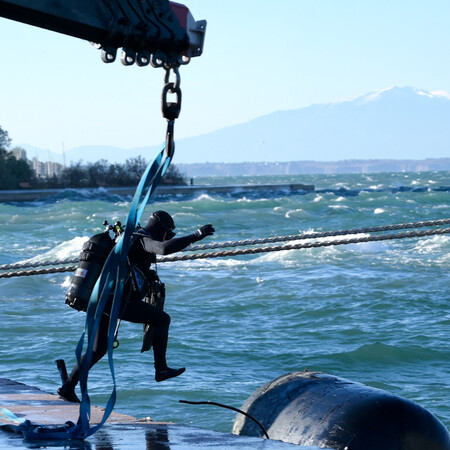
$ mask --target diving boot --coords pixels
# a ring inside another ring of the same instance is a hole
[[[156,382],[161,382],[168,379],[176,377],[180,375],[185,372],[186,368],[174,369],[168,367],[162,370],[156,370],[155,373],[155,378]]]
[[[57,391],[57,392],[61,397],[70,402],[76,403],[80,403],[80,401],[75,392],[75,389],[68,383],[64,383]]]

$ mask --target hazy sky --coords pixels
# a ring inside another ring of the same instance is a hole
[[[427,90],[450,90],[450,0],[236,0],[185,0],[196,21],[204,18],[208,21],[204,54],[181,69],[181,85],[183,93],[182,112],[176,124],[175,138],[194,136],[246,121],[273,111],[300,108],[311,104],[336,101],[392,86],[410,86]],[[81,40],[0,18],[1,63],[0,78],[0,126],[8,132],[15,145],[26,143],[57,152],[85,144],[100,144],[129,148],[159,144],[164,140],[165,122],[160,113],[160,95],[165,71],[150,67],[124,67],[119,60],[112,64],[102,63],[99,50]]]

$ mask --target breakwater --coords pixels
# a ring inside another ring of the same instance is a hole
[[[183,185],[171,186],[164,185],[158,187],[156,191],[156,195],[182,195],[200,193],[217,193],[256,192],[299,191],[311,192],[315,190],[314,185],[310,185],[295,183],[289,184],[248,184],[226,185],[193,185],[181,186]],[[34,201],[58,195],[65,191],[63,189],[38,189],[34,190],[0,190],[0,202],[9,202]],[[135,191],[135,187],[113,187],[109,188],[101,188],[108,194],[114,194],[124,196],[132,196]]]

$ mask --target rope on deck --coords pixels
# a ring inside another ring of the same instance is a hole
[[[157,258],[159,263],[181,261],[255,254],[289,250],[293,250],[351,244],[400,239],[438,235],[450,234],[450,228],[439,228],[437,229],[421,230],[382,235],[363,236],[338,240],[318,241],[288,245],[262,247],[215,252],[197,253]],[[209,249],[255,245],[270,243],[294,241],[310,239],[322,239],[320,238],[371,233],[385,231],[446,225],[450,223],[450,218],[437,220],[382,226],[324,232],[307,233],[299,235],[282,236],[250,240],[232,241],[194,246],[186,250],[191,252]],[[0,278],[9,278],[13,277],[70,272],[75,271],[76,266],[70,266],[42,268],[44,266],[56,266],[56,265],[77,263],[79,258],[66,258],[66,259],[29,262],[0,265],[0,271],[15,270],[7,272],[0,272]],[[37,269],[16,271],[15,269],[23,269],[32,267],[41,267]]]

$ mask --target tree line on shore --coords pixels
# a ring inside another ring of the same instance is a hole
[[[104,159],[93,163],[84,163],[80,161],[62,169],[60,174],[54,174],[49,177],[38,177],[28,162],[23,159],[17,159],[12,152],[7,150],[12,143],[7,131],[0,126],[0,190],[8,190],[24,188],[32,189],[55,188],[86,188],[107,187],[136,186],[149,163],[142,157],[129,158],[124,164],[111,164]],[[186,185],[184,177],[176,166],[170,165],[162,181],[163,184]]]

